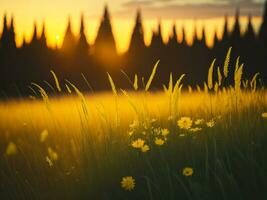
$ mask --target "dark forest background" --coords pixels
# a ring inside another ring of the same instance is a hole
[[[17,48],[15,42],[15,35],[14,22],[13,17],[8,25],[6,16],[4,16],[3,29],[0,44],[0,97],[20,96],[31,94],[31,90],[28,86],[33,82],[41,83],[49,91],[51,89],[46,82],[53,82],[50,70],[53,70],[61,81],[67,79],[74,83],[77,87],[84,91],[88,91],[91,86],[94,91],[109,90],[109,86],[106,72],[109,72],[113,78],[115,83],[120,87],[127,88],[131,87],[121,70],[125,71],[132,78],[136,72],[139,77],[144,77],[146,81],[156,61],[160,59],[160,64],[155,81],[153,84],[154,88],[161,88],[162,84],[168,82],[170,71],[177,78],[183,73],[187,74],[184,84],[189,84],[194,86],[199,84],[201,87],[206,79],[208,69],[213,58],[217,57],[217,66],[222,66],[227,51],[230,46],[233,47],[232,61],[239,56],[241,56],[241,62],[245,64],[245,70],[244,77],[249,78],[258,71],[261,75],[261,81],[263,84],[267,77],[267,3],[266,3],[263,17],[263,21],[258,34],[255,33],[251,21],[251,16],[248,16],[249,22],[245,34],[240,34],[239,11],[237,8],[234,27],[232,31],[228,33],[228,20],[226,15],[223,36],[221,40],[219,40],[216,33],[214,37],[214,46],[211,48],[207,47],[205,37],[205,29],[202,30],[202,38],[198,39],[195,32],[192,46],[188,46],[185,40],[185,32],[183,31],[182,41],[178,42],[175,24],[173,30],[168,42],[164,44],[161,33],[161,23],[158,24],[158,30],[153,33],[151,45],[147,47],[144,43],[144,36],[142,24],[141,11],[138,10],[128,51],[122,55],[117,54],[115,42],[113,35],[109,12],[106,5],[94,45],[88,45],[84,31],[84,24],[83,17],[81,17],[80,33],[78,39],[72,34],[70,18],[66,31],[62,47],[59,49],[54,49],[48,48],[46,43],[45,26],[43,26],[42,34],[38,37],[36,25],[35,26],[33,36],[30,43],[24,42],[21,48]],[[83,74],[90,84],[89,88],[81,74]],[[229,64],[234,69],[235,62]]]

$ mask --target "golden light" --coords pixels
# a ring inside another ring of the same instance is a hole
[[[56,41],[56,47],[58,50],[59,44],[60,37],[58,33],[55,37]]]
[[[58,42],[60,38],[61,37],[57,34],[55,38],[56,40],[56,42]]]
[[[64,13],[52,15],[45,14],[44,17],[35,19],[35,17],[28,16],[27,18],[22,17],[20,12],[14,14],[15,19],[16,41],[18,47],[22,47],[24,37],[28,43],[32,38],[34,20],[36,21],[38,30],[42,29],[41,24],[45,19],[46,29],[47,43],[49,47],[56,47],[60,48],[63,42],[65,32],[68,21],[68,15]],[[168,41],[169,37],[172,33],[172,27],[175,22],[179,41],[182,41],[182,28],[185,28],[186,35],[186,39],[189,44],[192,44],[193,33],[197,25],[197,33],[200,38],[202,27],[203,25],[206,29],[206,37],[208,46],[213,46],[213,38],[215,30],[217,30],[219,39],[222,35],[224,26],[224,16],[221,17],[217,17],[197,20],[193,19],[168,19],[162,18],[161,22],[162,28],[162,35],[164,42]],[[112,27],[116,43],[116,47],[119,54],[126,52],[129,46],[132,31],[135,21],[135,14],[130,18],[126,18],[112,17]],[[85,34],[90,45],[93,45],[98,31],[100,18],[102,13],[100,13],[99,17],[85,19]],[[146,45],[150,44],[153,31],[157,30],[158,24],[158,18],[143,18],[144,38]],[[80,12],[75,13],[71,13],[72,19],[72,30],[75,36],[79,37],[80,19]],[[257,33],[262,21],[261,17],[253,17],[252,22]],[[248,21],[246,16],[240,16],[241,32],[244,33]],[[234,20],[234,16],[229,16],[229,30],[233,29]],[[3,18],[0,16],[0,30],[2,30]],[[102,12],[102,6],[98,9]],[[113,12],[111,12],[111,16],[113,16]],[[0,12],[1,14],[1,7]]]

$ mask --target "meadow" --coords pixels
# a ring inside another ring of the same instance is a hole
[[[52,199],[56,200],[61,199],[131,199],[136,200],[171,199],[206,200],[223,199],[267,199],[267,92],[258,82],[258,74],[247,80],[242,78],[243,66],[237,58],[235,66],[228,66],[232,54],[229,48],[223,67],[217,68],[216,59],[212,62],[207,75],[207,81],[201,86],[182,87],[187,75],[170,75],[169,85],[164,86],[162,91],[150,92],[155,75],[160,63],[156,64],[149,79],[145,80],[137,76],[128,78],[134,89],[130,92],[117,88],[111,77],[107,76],[110,82],[112,92],[97,94],[84,94],[70,82],[60,83],[54,73],[55,83],[50,83],[59,94],[64,89],[70,94],[50,97],[40,84],[33,83],[31,87],[36,95],[23,99],[12,99],[0,102],[0,199]],[[228,83],[231,71],[233,75],[232,87]]]

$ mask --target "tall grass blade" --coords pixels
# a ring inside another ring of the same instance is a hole
[[[127,74],[127,73],[122,70],[121,69],[121,73],[125,76],[127,80],[130,84],[130,85],[134,87],[134,83],[132,82],[130,78]]]
[[[50,109],[49,97],[48,96],[45,90],[39,85],[35,83],[30,83],[34,86],[37,87],[40,93],[42,98],[48,109]]]
[[[56,87],[59,92],[61,92],[61,88],[57,77],[53,70],[50,70],[50,71],[52,74],[55,81]]]
[[[257,83],[257,77],[261,74],[257,73],[253,76],[253,77],[251,81],[250,82],[250,86],[253,91],[257,90],[256,89]]]
[[[85,82],[89,89],[93,92],[93,89],[90,84],[82,72],[81,75],[83,78]]]
[[[219,67],[217,67],[217,71],[218,81],[218,85],[221,86],[222,82],[222,75]]]
[[[138,90],[138,78],[137,74],[135,74],[134,81],[134,85],[133,85],[135,90]]]
[[[54,88],[49,82],[45,81],[44,82],[55,94],[56,92]]]
[[[36,97],[38,96],[35,90],[30,86],[27,87],[33,92]]]
[[[170,95],[172,93],[173,89],[173,82],[172,73],[170,73],[169,83],[168,92]]]
[[[108,77],[111,87],[112,91],[114,95],[117,95],[117,92],[116,87],[112,78],[109,73],[107,73]]]
[[[235,67],[235,71],[237,71],[239,67],[240,56],[239,55],[236,61]]]
[[[181,82],[185,76],[185,74],[182,74],[178,80],[177,81],[174,87],[174,91],[178,89],[180,85]]]
[[[145,88],[145,91],[148,91],[152,82],[153,79],[156,73],[157,68],[160,61],[159,59],[156,64],[155,64],[151,74]]]
[[[213,71],[216,60],[217,59],[214,59],[210,66],[209,70],[208,71],[208,88],[211,89],[213,88]]]
[[[229,69],[230,58],[231,56],[232,47],[230,47],[227,53],[224,63],[224,67],[223,71],[224,73],[224,77],[227,78],[228,77]]]
[[[69,93],[71,94],[72,92],[68,85],[66,83],[65,85],[68,92]]]

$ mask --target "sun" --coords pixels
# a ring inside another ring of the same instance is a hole
[[[56,41],[58,42],[60,40],[60,36],[57,34],[55,37]]]
[[[58,34],[56,34],[55,38],[56,44],[56,48],[58,48],[60,39],[60,35]]]

